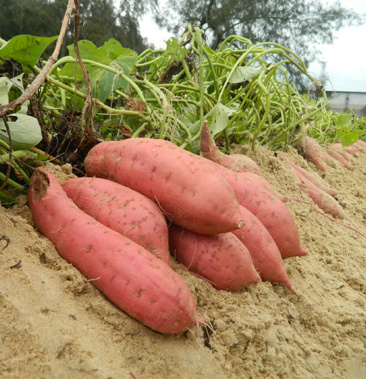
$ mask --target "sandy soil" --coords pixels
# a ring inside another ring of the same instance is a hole
[[[262,167],[263,175],[283,194],[306,202],[291,201],[287,203],[299,229],[302,245],[309,252],[309,256],[286,259],[285,265],[294,289],[292,293],[283,285],[264,282],[236,293],[217,291],[208,283],[188,273],[177,263],[171,262],[187,283],[196,298],[199,313],[211,321],[209,326],[176,336],[163,335],[152,331],[115,307],[74,268],[58,256],[52,244],[36,230],[25,197],[19,197],[19,204],[10,210],[0,207],[0,376],[6,378],[106,378],[136,378],[141,379],[174,378],[190,379],[213,378],[217,379],[246,378],[358,379],[366,378],[366,152],[354,161],[357,166],[352,172],[339,164],[329,168],[329,174],[323,181],[339,191],[338,199],[344,208],[347,217],[340,224],[318,212],[318,208],[308,204],[309,198],[298,187],[298,183],[288,165],[278,157],[285,156],[315,174],[320,173],[294,151],[273,153],[265,149],[249,152],[242,146],[238,151],[246,152]],[[70,176],[70,167],[49,167],[62,181]]]

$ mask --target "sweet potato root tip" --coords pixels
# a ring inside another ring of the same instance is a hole
[[[242,229],[244,227],[245,223],[244,221],[239,221],[238,225],[238,229]]]
[[[298,255],[303,256],[304,256],[308,255],[308,251],[304,250],[306,249],[301,248],[300,254]]]

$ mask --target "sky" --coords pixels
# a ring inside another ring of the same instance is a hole
[[[321,60],[325,62],[326,66],[326,73],[329,79],[329,83],[325,86],[327,90],[335,91],[366,92],[366,49],[364,43],[366,35],[366,24],[358,27],[346,27],[335,33],[336,39],[332,45],[317,45],[318,49],[322,52]],[[147,38],[149,42],[154,44],[156,48],[165,48],[165,43],[172,35],[172,34],[158,27],[148,14],[143,19],[140,25],[140,31],[143,37]],[[366,12],[366,0],[339,0],[343,7],[352,9],[361,14]],[[309,71],[314,77],[319,77],[321,73],[321,64],[314,63],[309,66]],[[335,0],[320,0],[325,3],[333,3]],[[160,4],[164,3],[164,0],[159,0]]]

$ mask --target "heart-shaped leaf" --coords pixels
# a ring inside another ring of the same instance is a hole
[[[232,83],[241,83],[247,80],[249,80],[255,78],[261,72],[260,68],[248,66],[243,66],[245,67],[237,67],[233,72],[230,77],[229,81]]]
[[[0,59],[4,61],[11,58],[26,67],[31,67],[35,65],[47,47],[58,38],[57,36],[51,37],[39,37],[28,35],[17,35],[8,41],[5,45],[0,48]]]
[[[211,131],[214,137],[216,135],[225,129],[227,124],[228,124],[230,118],[235,112],[236,111],[232,109],[220,103],[219,102],[208,114],[207,112],[206,118],[211,119],[210,128]]]
[[[12,144],[12,148],[15,150],[28,149],[37,145],[42,139],[41,129],[37,119],[33,117],[18,113],[14,113],[7,116],[8,119],[7,122],[10,132]],[[8,144],[10,143],[6,127],[3,119],[0,119],[0,138]]]
[[[105,43],[102,47],[98,48],[91,42],[84,40],[78,43],[80,55],[83,60],[90,60],[112,68],[122,73],[128,77],[133,66],[137,60],[137,53],[132,50],[124,48],[117,40],[111,39]],[[84,63],[89,75],[93,96],[104,102],[114,89],[127,89],[128,85],[127,81],[123,79],[115,73],[94,65],[88,63]],[[65,76],[74,77],[75,64],[67,63],[60,71],[60,75]],[[79,66],[77,69],[77,79],[83,83],[83,75]],[[74,45],[68,46],[70,56],[75,57]]]

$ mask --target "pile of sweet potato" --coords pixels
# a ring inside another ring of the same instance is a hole
[[[326,176],[327,174],[328,166],[335,167],[339,164],[349,170],[353,170],[355,166],[352,158],[357,156],[362,151],[366,151],[366,143],[360,140],[345,148],[341,143],[335,143],[325,147],[320,146],[318,142],[308,136],[304,135],[298,142],[297,147],[307,160],[311,162]],[[300,182],[299,187],[306,192],[312,200],[320,209],[334,217],[341,219],[345,218],[344,212],[337,200],[337,191],[325,185],[319,177],[311,174],[307,171],[293,163],[287,160],[288,164],[293,168],[294,173]]]
[[[205,122],[202,129],[201,148],[203,156],[196,155],[180,148],[168,141],[138,138],[114,142],[101,142],[90,150],[84,162],[88,177],[70,179],[61,185],[54,176],[43,168],[36,169],[32,177],[28,193],[28,199],[37,228],[52,241],[60,255],[74,266],[117,306],[152,329],[163,333],[176,334],[204,323],[204,319],[198,316],[194,297],[183,280],[170,266],[170,260],[175,259],[201,278],[208,280],[218,290],[237,291],[261,281],[283,282],[290,291],[292,288],[283,263],[283,259],[308,254],[300,245],[299,233],[293,218],[284,202],[285,198],[276,192],[260,174],[260,170],[253,161],[234,156],[221,156],[210,135]],[[291,164],[306,189],[320,185]],[[330,189],[323,187],[322,191],[329,194]]]

